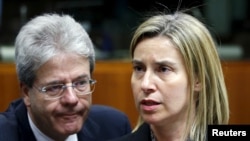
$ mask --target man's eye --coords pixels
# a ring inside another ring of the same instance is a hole
[[[50,85],[52,86],[48,86],[45,88],[46,92],[56,92],[60,91],[63,87],[63,85]]]
[[[88,80],[82,80],[74,82],[74,85],[77,86],[86,86],[84,85],[88,84]]]

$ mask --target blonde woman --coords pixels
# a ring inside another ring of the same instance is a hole
[[[151,17],[141,24],[135,32],[131,42],[131,51],[133,70],[131,80],[131,84],[136,106],[140,114],[139,120],[138,124],[132,133],[115,140],[118,141],[203,141],[207,140],[207,125],[214,124],[227,124],[229,119],[229,107],[227,93],[220,61],[215,44],[210,33],[203,23],[191,15],[179,11],[172,14],[159,14]]]

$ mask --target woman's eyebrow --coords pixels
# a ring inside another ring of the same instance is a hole
[[[172,66],[176,64],[175,62],[167,60],[163,60],[161,61],[156,61],[155,63],[158,65],[171,65]]]

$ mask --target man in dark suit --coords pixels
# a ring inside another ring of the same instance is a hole
[[[92,42],[87,33],[79,23],[75,21],[70,15],[45,14],[36,17],[24,25],[21,29],[16,38],[15,45],[15,59],[17,74],[20,85],[20,91],[23,98],[12,103],[6,112],[0,114],[0,141],[83,141],[100,141],[118,137],[130,132],[130,125],[127,117],[122,113],[110,107],[97,105],[92,107],[92,95],[96,81],[92,78],[95,62],[95,54]]]

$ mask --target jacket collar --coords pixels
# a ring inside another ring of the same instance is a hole
[[[146,141],[151,141],[150,131],[150,127],[149,124],[145,123],[144,123],[134,132],[134,136],[136,140],[138,140],[143,141],[141,140]]]

